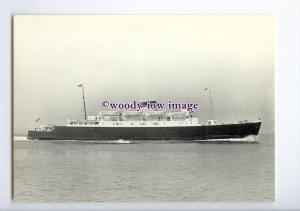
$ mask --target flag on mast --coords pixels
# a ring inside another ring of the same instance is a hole
[[[35,122],[39,122],[40,121],[40,117],[38,116],[35,121]]]
[[[76,85],[79,87],[83,87],[83,86],[82,82],[81,84]]]

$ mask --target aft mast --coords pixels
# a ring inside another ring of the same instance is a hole
[[[213,105],[212,94],[212,90],[210,88],[206,88],[203,90],[208,91],[209,96],[209,100],[210,114],[210,120],[214,120],[214,112]]]

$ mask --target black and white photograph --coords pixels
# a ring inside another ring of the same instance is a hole
[[[275,30],[276,20],[273,15],[220,15],[123,15],[13,15],[13,58],[13,116],[12,158],[13,166],[13,200],[17,202],[273,202],[275,198]]]

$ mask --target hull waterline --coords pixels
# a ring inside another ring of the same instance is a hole
[[[244,138],[250,136],[257,136],[262,122],[250,122],[247,123],[216,125],[182,126],[170,127],[78,127],[58,126],[54,126],[53,131],[44,131],[28,130],[28,139],[51,140],[95,140],[99,141],[104,140],[117,140],[121,139],[126,140],[198,140],[221,139],[225,139]]]

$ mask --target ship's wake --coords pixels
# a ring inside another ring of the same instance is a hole
[[[207,143],[209,142],[214,143],[258,143],[257,136],[252,135],[242,138],[233,138],[219,139],[215,139],[199,140],[195,140],[192,142],[196,142]]]
[[[25,136],[14,136],[13,139],[15,141],[28,141],[27,137]]]
[[[118,140],[99,140],[101,141],[97,140],[84,140],[78,142],[89,143],[104,144],[130,144],[133,142],[129,140],[120,139]]]
[[[85,144],[83,143],[90,144],[129,144],[133,143],[132,141],[128,140],[118,139],[120,140],[58,140],[56,141],[65,142],[81,143]]]
[[[133,142],[129,140],[120,139],[113,142],[115,143],[124,144],[129,144]]]
[[[135,140],[137,141],[121,139],[115,140],[49,140],[52,142],[57,142],[68,143],[66,142],[72,143],[76,143],[107,144],[122,144],[143,143],[154,143],[152,142],[159,143],[210,143],[258,143],[258,137],[253,135],[252,135],[242,138],[236,138],[216,139],[195,140],[156,140],[158,141],[150,140]],[[26,136],[14,136],[13,139],[14,141],[18,142],[31,141],[35,141],[33,140],[28,140]]]

